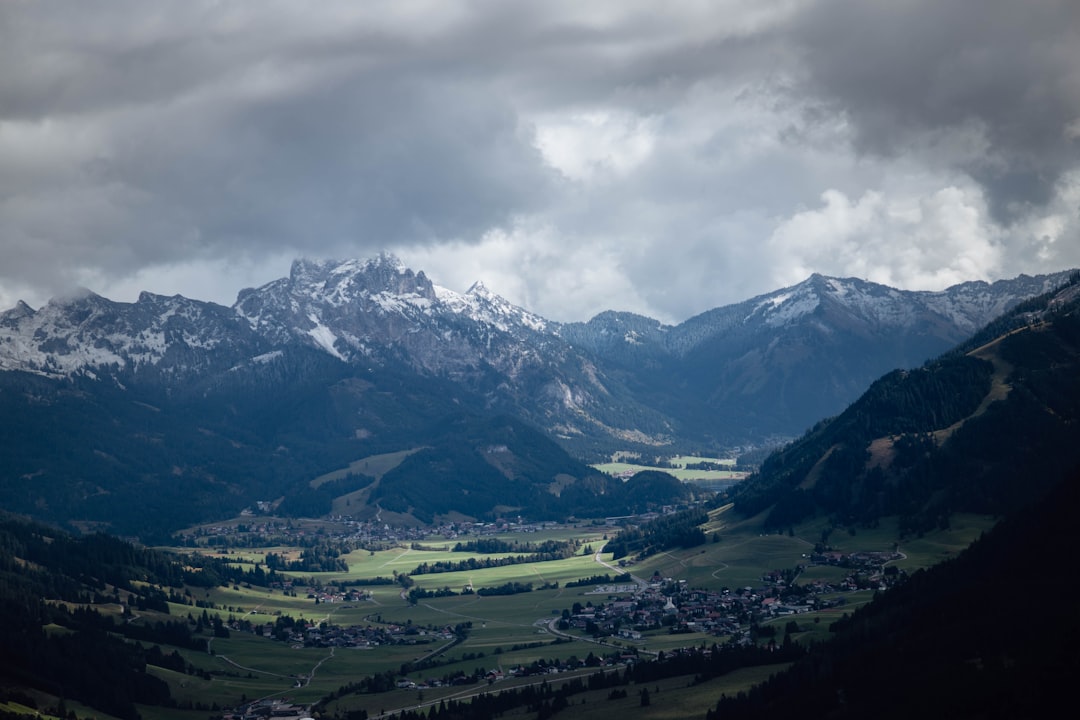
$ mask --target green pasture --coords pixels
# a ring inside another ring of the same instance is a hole
[[[851,571],[837,566],[823,565],[814,565],[812,566],[807,566],[799,576],[797,581],[800,585],[804,585],[819,581],[827,583],[837,583],[842,581]]]
[[[822,531],[828,527],[826,521],[819,520],[792,529],[792,534],[780,533],[764,534],[760,532],[760,519],[741,520],[731,519],[723,512],[712,514],[708,529],[710,541],[695,548],[670,550],[629,565],[628,570],[639,577],[648,577],[657,571],[663,576],[686,581],[690,586],[711,588],[757,586],[763,572],[807,565],[807,557],[822,538]],[[884,518],[876,528],[833,529],[827,539],[828,545],[836,552],[888,552],[895,549],[906,557],[894,563],[909,572],[930,566],[956,555],[995,523],[991,516],[959,515],[953,518],[950,527],[926,533],[922,537],[901,539],[896,518]],[[807,567],[800,581],[805,582],[816,579],[831,580],[843,577],[843,571],[836,568]],[[712,543],[714,534],[720,538]]]
[[[667,460],[671,465],[682,468],[689,464],[695,464],[705,462],[733,467],[737,464],[737,460],[733,458],[716,458],[693,456],[675,456]]]
[[[996,519],[990,516],[969,514],[956,514],[951,518],[949,528],[935,530],[918,537],[901,540],[898,550],[907,557],[897,562],[898,566],[909,571],[930,566],[953,557],[968,546],[996,523]]]
[[[748,533],[730,534],[720,533],[720,540],[689,549],[675,549],[654,555],[630,567],[630,571],[640,577],[648,577],[657,571],[661,576],[686,581],[691,587],[731,588],[760,585],[762,573],[769,570],[789,568],[805,561],[802,556],[814,547],[800,538],[783,535],[764,535]]]
[[[231,614],[237,617],[245,616],[252,622],[272,622],[277,614],[289,614],[294,616],[312,606],[312,600],[306,598],[306,592],[297,591],[297,597],[286,596],[282,591],[258,587],[236,586],[220,586],[207,590],[202,590],[201,598],[197,593],[196,598],[210,602],[219,609],[224,608],[223,617]],[[182,612],[201,613],[201,608],[181,605],[177,606]]]
[[[44,719],[54,718],[56,716],[41,713],[36,710],[29,707],[13,701],[0,702],[0,712],[24,715],[36,715]]]
[[[312,702],[343,685],[370,674],[397,667],[416,656],[417,646],[395,645],[369,649],[335,648],[295,648],[286,644],[243,633],[234,633],[228,638],[214,638],[210,643],[213,654],[193,651],[180,651],[187,661],[214,676],[210,681],[158,668],[150,668],[153,672],[170,683],[173,694],[180,702],[187,698],[206,704],[215,702],[223,706],[236,705],[242,696],[249,699],[286,696],[298,702]],[[308,685],[297,687],[298,682]]]
[[[426,589],[435,589],[448,586],[456,591],[471,583],[475,588],[500,585],[509,581],[532,582],[536,585],[557,581],[562,582],[609,572],[594,562],[592,556],[578,555],[561,560],[513,565],[475,570],[428,574],[413,576],[415,584]],[[524,553],[509,553],[493,555],[417,550],[399,547],[378,552],[356,551],[345,556],[349,568],[349,572],[312,573],[292,574],[299,578],[316,580],[323,583],[384,577],[392,577],[393,573],[406,574],[424,562],[431,564],[438,561],[460,562],[472,557],[479,559],[516,556]],[[365,590],[376,592],[389,586],[364,586]],[[603,541],[592,542],[594,549],[600,549]],[[401,590],[396,587],[395,594]]]
[[[317,477],[310,481],[310,486],[316,488],[325,483],[342,479],[350,475],[358,474],[380,479],[386,473],[395,468],[406,458],[421,448],[416,448],[396,452],[366,457],[350,463],[347,467],[336,470]]]
[[[784,637],[786,627],[789,622],[795,622],[799,627],[799,631],[792,634],[792,639],[796,642],[807,645],[813,642],[821,642],[829,640],[832,636],[829,626],[841,617],[844,612],[851,612],[853,608],[845,607],[839,611],[833,610],[827,611],[806,613],[795,616],[786,616],[769,620],[761,625],[775,628],[777,642],[781,642]],[[857,601],[853,607],[858,607],[862,602]]]
[[[541,639],[533,623],[539,619],[553,617],[552,611],[571,607],[575,601],[584,604],[587,600],[605,596],[588,596],[583,593],[593,588],[558,588],[502,596],[460,595],[452,597],[423,599],[413,606],[401,600],[395,605],[386,605],[377,609],[384,622],[403,623],[410,619],[415,624],[439,626],[467,622],[473,622],[470,640],[473,644],[481,645],[488,639],[491,648]]]
[[[410,606],[398,584],[361,586],[372,598],[352,603],[317,603],[307,596],[307,585],[406,574],[423,562],[462,561],[471,554],[449,552],[453,544],[466,538],[424,540],[423,545],[444,549],[422,550],[400,547],[373,552],[361,549],[346,556],[349,571],[332,573],[293,573],[297,598],[276,590],[238,586],[191,589],[196,599],[209,602],[224,619],[245,617],[254,623],[272,623],[280,615],[341,625],[380,623],[411,624],[420,628],[472,623],[466,641],[444,649],[443,639],[418,635],[418,644],[359,649],[298,648],[240,632],[210,641],[210,653],[182,649],[185,660],[214,675],[210,681],[157,669],[151,671],[168,681],[177,700],[232,706],[244,698],[285,696],[299,703],[313,702],[341,686],[371,674],[432,656],[438,666],[409,674],[412,679],[440,678],[459,669],[470,674],[476,667],[508,669],[540,660],[605,654],[618,647],[636,647],[649,653],[716,641],[705,634],[647,633],[640,642],[608,639],[602,646],[582,638],[557,643],[545,625],[576,602],[608,602],[608,595],[593,595],[593,586],[566,588],[566,582],[612,571],[585,554],[561,560],[411,577],[415,586],[426,590],[498,587],[509,582],[558,583],[560,587],[504,596],[463,595],[424,599]],[[759,517],[744,521],[723,510],[711,512],[708,542],[695,548],[667,550],[626,568],[640,578],[657,572],[699,588],[758,586],[763,572],[802,565],[827,526],[822,520],[793,528],[791,533],[761,534]],[[992,518],[957,515],[949,528],[900,541],[895,521],[883,521],[873,529],[831,529],[827,543],[837,551],[888,551],[896,547],[907,556],[896,564],[910,571],[953,556],[992,524]],[[693,688],[661,683],[650,708],[640,708],[635,693],[623,701],[585,694],[586,705],[574,708],[574,718],[625,711],[636,717],[681,717],[692,707],[711,708],[727,681],[744,690],[764,669],[744,670]],[[415,690],[345,698],[331,708],[331,712],[362,708],[373,714],[485,689],[475,686],[423,690],[423,701]],[[846,604],[836,609],[774,620],[780,639],[787,622],[794,619],[799,625],[796,641],[826,640],[830,623],[873,598],[871,592],[842,594]],[[537,533],[507,533],[497,536],[507,541],[532,542],[577,538],[599,550],[609,529],[593,526],[585,528],[555,528]],[[259,562],[267,552],[292,553],[296,548],[278,547],[237,551],[227,557],[235,562]],[[840,579],[845,571],[829,567],[807,567],[799,582]],[[191,711],[146,709],[147,720],[196,720]],[[172,617],[199,616],[203,609],[184,605],[171,605]],[[136,622],[151,622],[159,617],[147,612]],[[556,683],[565,676],[549,676]]]
[[[600,472],[610,475],[618,475],[628,472],[636,473],[646,471],[658,471],[667,473],[682,481],[703,480],[739,480],[745,478],[747,473],[739,471],[727,470],[690,470],[683,468],[661,468],[624,462],[611,462],[591,465]]]
[[[608,700],[609,690],[596,690],[571,697],[573,706],[563,712],[576,720],[607,720],[613,716],[629,720],[678,720],[704,717],[707,711],[715,707],[717,701],[722,694],[733,696],[767,680],[770,676],[787,668],[787,664],[742,669],[697,685],[692,684],[693,678],[688,676],[670,678],[642,685],[625,686],[627,698]],[[643,688],[649,690],[650,704],[641,708],[640,692]],[[557,688],[559,683],[556,679],[553,683]]]
[[[295,680],[253,673],[242,672],[233,667],[223,667],[220,660],[212,671],[218,673],[209,680],[153,666],[147,666],[147,672],[169,683],[172,695],[182,707],[189,702],[212,706],[215,702],[220,707],[230,707],[240,703],[244,697],[250,700],[267,697],[281,697],[294,690]],[[156,718],[160,711],[154,708],[149,709]]]
[[[714,706],[722,693],[732,696],[766,680],[772,675],[787,668],[789,664],[744,668],[694,686],[692,676],[669,678],[646,684],[625,686],[627,698],[610,700],[610,689],[583,692],[571,697],[571,707],[561,713],[578,720],[607,720],[613,716],[630,720],[680,720],[687,717],[701,717]],[[403,690],[377,695],[352,695],[331,704],[328,710],[331,714],[362,709],[372,716],[419,708],[425,712],[443,700],[453,698],[465,699],[481,692],[493,692],[545,681],[555,689],[574,677],[586,678],[598,670],[590,669],[568,673],[529,678],[503,680],[490,686],[482,683],[472,686]],[[505,718],[531,718],[536,714],[519,709],[506,713]],[[644,688],[650,692],[650,705],[642,708],[639,693]]]

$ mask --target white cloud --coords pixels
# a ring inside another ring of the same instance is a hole
[[[815,271],[831,275],[859,277],[891,286],[913,289],[936,290],[973,278],[996,277],[1002,270],[1001,232],[988,221],[985,202],[976,188],[947,187],[926,196],[889,197],[877,191],[868,191],[854,201],[835,189],[822,194],[822,207],[800,212],[781,223],[769,238],[768,251],[777,262],[776,282],[791,285]]]
[[[641,165],[653,151],[656,141],[655,118],[640,118],[624,113],[601,110],[590,111],[532,119],[536,129],[536,142],[548,163],[569,178],[578,181],[599,181],[606,174],[624,175]]]
[[[551,227],[522,221],[509,230],[496,230],[485,235],[479,243],[455,242],[419,247],[402,247],[396,251],[410,266],[424,268],[432,281],[462,293],[477,281],[481,281],[491,290],[519,305],[553,320],[568,321],[587,319],[598,312],[615,307],[622,310],[646,313],[654,309],[639,293],[623,265],[626,247],[616,240],[600,238],[579,238],[575,242]]]

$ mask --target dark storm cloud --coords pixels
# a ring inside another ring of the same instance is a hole
[[[1049,201],[1062,174],[1076,167],[1080,152],[1073,127],[1080,116],[1080,3],[1070,0],[956,2],[947,0],[829,0],[809,5],[786,32],[801,52],[807,74],[799,92],[814,94],[854,124],[857,147],[864,152],[899,155],[930,148],[943,154],[981,183],[989,194],[996,217],[1002,220]],[[966,134],[974,147],[956,148]]]
[[[290,248],[299,253],[372,252],[391,245],[479,235],[547,201],[552,177],[535,147],[530,132],[506,97],[461,72],[451,50],[425,52],[421,42],[359,20],[335,25],[332,18],[308,16],[299,5],[238,4],[233,18],[229,4],[141,3],[108,5],[115,14],[100,15],[87,3],[61,4],[64,15],[49,14],[57,5],[32,3],[6,8],[0,65],[0,120],[42,146],[30,168],[0,168],[0,183],[21,188],[0,200],[6,238],[8,269],[26,259],[26,270],[44,280],[50,266],[20,249],[32,243],[42,254],[64,257],[72,244],[83,267],[107,266],[113,274],[201,254],[250,254]],[[49,149],[51,127],[61,142]]]
[[[274,279],[294,256],[358,257],[389,248],[460,291],[477,279],[552,318],[581,319],[606,308],[625,308],[674,320],[798,280],[810,272],[857,274],[924,290],[954,281],[1054,269],[1080,262],[1077,234],[1080,41],[1076,2],[759,0],[674,1],[334,0],[135,0],[0,2],[0,306],[29,291],[38,302],[75,282],[131,298],[144,288],[230,302],[240,287]]]

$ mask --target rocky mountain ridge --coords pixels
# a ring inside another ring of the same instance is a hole
[[[418,374],[452,383],[479,397],[488,408],[522,416],[565,442],[583,447],[624,443],[656,447],[683,438],[723,446],[796,433],[820,417],[839,410],[879,374],[895,367],[913,366],[945,350],[1016,303],[1064,283],[1067,273],[986,283],[970,282],[939,292],[903,291],[864,281],[813,275],[802,283],[732,305],[716,308],[673,326],[633,314],[607,311],[584,323],[554,323],[514,305],[478,283],[463,294],[439,286],[389,254],[368,259],[324,262],[296,260],[288,277],[240,293],[232,308],[195,300],[143,293],[135,303],[113,302],[88,291],[49,303],[37,311],[22,303],[0,315],[0,370],[29,372],[48,377],[111,378],[121,384],[154,382],[167,388],[269,363],[290,347],[314,348],[360,373],[371,367],[403,366]]]

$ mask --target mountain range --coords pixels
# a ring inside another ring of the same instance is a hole
[[[241,292],[234,306],[143,293],[135,303],[119,303],[84,290],[35,310],[22,303],[0,315],[0,397],[4,507],[55,520],[114,523],[122,516],[130,532],[155,509],[171,526],[237,511],[255,500],[293,496],[313,479],[365,457],[421,448],[441,448],[443,462],[471,464],[480,459],[505,477],[561,494],[572,478],[586,488],[593,473],[578,461],[604,459],[617,449],[659,454],[693,450],[716,453],[793,437],[820,418],[836,414],[885,371],[916,366],[953,346],[1019,302],[1065,284],[1069,273],[964,284],[939,292],[908,292],[858,280],[813,276],[798,285],[704,313],[675,326],[612,310],[583,323],[557,323],[515,306],[478,283],[463,295],[441,287],[388,254],[365,260],[293,263],[289,277]],[[497,463],[485,449],[505,446],[518,461]],[[493,512],[494,506],[474,497],[476,517]],[[490,442],[484,435],[494,427],[512,442]],[[519,503],[539,502],[529,491],[516,494]],[[579,460],[540,460],[565,451]],[[448,441],[446,427],[461,427],[462,436]],[[465,446],[470,458],[449,457]],[[402,502],[381,494],[388,506]]]
[[[903,291],[859,280],[812,276],[803,283],[701,314],[674,326],[634,314],[607,311],[584,323],[557,323],[516,306],[477,283],[463,295],[443,288],[386,254],[371,259],[336,262],[294,261],[290,276],[241,293],[232,308],[195,300],[142,293],[135,303],[113,302],[86,290],[35,310],[22,303],[0,315],[0,370],[27,372],[50,378],[90,377],[121,384],[154,385],[172,394],[224,382],[302,347],[319,351],[360,377],[371,368],[399,367],[421,376],[444,381],[493,409],[522,416],[580,453],[585,447],[663,446],[685,440],[720,447],[797,434],[817,420],[840,411],[873,380],[890,369],[912,367],[948,349],[1020,301],[1061,285],[1069,273],[957,285],[941,292]]]

